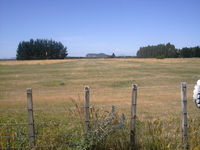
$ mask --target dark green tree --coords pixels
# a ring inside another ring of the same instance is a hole
[[[57,42],[53,40],[39,39],[35,39],[37,40],[30,39],[30,41],[24,41],[20,42],[17,49],[17,53],[16,56],[17,60],[29,60],[46,59],[63,59],[68,55],[67,50],[67,49],[61,42]]]
[[[165,44],[161,44],[154,46],[140,47],[140,48],[137,53],[137,57],[148,58],[156,58],[160,57],[167,58],[173,58],[178,56],[177,50],[176,50],[175,46],[169,43],[168,42],[165,46]]]
[[[194,57],[200,57],[200,47],[198,46],[193,48],[193,53]]]
[[[114,53],[112,53],[111,58],[115,58],[116,57]]]
[[[185,47],[186,48],[182,48],[180,52],[181,57],[184,57],[188,58],[193,56],[192,51],[192,49]]]
[[[180,57],[190,58],[193,57],[200,57],[200,47],[198,46],[196,47],[189,47],[191,48],[186,47],[182,48],[179,53],[180,53]]]

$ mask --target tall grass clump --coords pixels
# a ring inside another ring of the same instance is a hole
[[[104,108],[96,106],[90,106],[90,114],[89,131],[85,134],[84,125],[84,106],[81,101],[72,99],[69,106],[63,106],[64,110],[62,120],[58,120],[58,116],[54,116],[53,120],[51,116],[45,116],[45,114],[36,115],[35,130],[36,128],[36,146],[41,147],[35,149],[44,149],[77,150],[106,150],[110,149],[115,150],[128,150],[130,147],[130,116],[122,114],[113,106],[110,108]],[[182,149],[181,118],[174,115],[166,115],[166,118],[144,117],[138,117],[136,125],[136,144],[133,149],[140,150],[173,150]],[[17,125],[20,121],[5,118],[1,123],[5,122],[6,119],[8,124],[0,125],[0,149],[10,149],[13,147],[22,147],[25,149],[29,149],[28,136],[28,130],[27,126],[21,126]],[[189,127],[189,144],[190,148],[195,150],[200,149],[200,118],[188,117]],[[9,126],[8,123],[16,124],[16,126]],[[12,136],[14,137],[5,138],[2,136]],[[42,120],[44,124],[37,124],[37,122],[41,122]],[[20,137],[22,138],[15,138]]]

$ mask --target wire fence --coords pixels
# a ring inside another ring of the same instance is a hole
[[[80,89],[73,90],[65,89],[58,89],[60,90],[56,89],[49,90],[39,89],[35,89],[34,92],[34,94],[43,94],[58,93],[62,93],[71,94],[76,93],[74,94],[80,93],[84,93],[84,90]],[[161,89],[159,88],[168,89],[176,89],[176,90],[180,88],[180,86],[178,85],[167,85],[163,86],[150,86],[150,87],[148,86],[138,87],[138,90],[142,90],[143,89],[152,91],[152,89]],[[119,88],[115,87],[117,88],[109,88],[103,89],[105,88],[97,89],[90,89],[90,92],[104,92],[104,93],[108,92],[108,93],[116,91],[127,91],[132,89],[130,87],[126,88]],[[16,91],[16,89],[14,88],[10,89],[0,89],[0,94],[10,95],[14,94],[18,95],[22,95],[26,96],[25,89],[20,91]],[[194,84],[187,84],[188,89],[189,88],[193,88],[194,86]]]
[[[73,133],[68,134],[59,132],[57,134],[48,130],[48,133],[41,134],[42,129],[41,129],[36,126],[46,129],[48,124],[51,129],[56,128],[59,124],[70,128],[70,124],[85,125],[85,120],[83,115],[82,118],[71,116],[74,119],[63,119],[63,117],[56,117],[57,113],[61,113],[69,115],[71,110],[74,114],[71,115],[76,115],[82,113],[84,114],[85,108],[83,103],[85,90],[53,90],[41,91],[33,90],[33,101],[34,105],[33,107],[34,119],[39,119],[32,124],[24,121],[27,119],[27,112],[28,110],[26,105],[27,101],[27,97],[26,93],[22,91],[18,92],[14,92],[10,88],[9,91],[0,91],[0,95],[4,98],[1,99],[0,114],[3,119],[0,122],[0,129],[7,129],[0,133],[0,143],[5,143],[0,145],[0,149],[25,149],[31,145],[27,143],[22,146],[9,146],[8,139],[14,142],[17,139],[26,138],[28,143],[30,136],[28,135],[29,125],[35,125],[38,133],[34,134],[34,139],[45,137],[58,137],[62,138],[69,135],[72,137]],[[174,127],[179,126],[178,129],[181,130],[179,124],[181,121],[181,105],[180,86],[153,86],[149,87],[138,87],[137,117],[138,123],[146,121],[145,128],[149,128],[148,123],[157,127],[159,127],[156,122],[163,118],[163,122],[167,122],[169,120],[177,123],[162,124],[161,128],[166,128],[162,130],[170,131],[171,135],[154,135],[158,138],[176,138],[181,139],[181,131],[173,133]],[[126,127],[133,118],[130,113],[132,88],[117,88],[115,89],[90,89],[90,99],[91,103],[89,107],[90,115],[98,114],[110,114],[113,104],[119,113],[124,113],[126,117]],[[192,101],[192,98],[188,98],[188,108],[189,124],[195,125],[194,119],[199,118],[199,113]],[[39,145],[35,144],[33,148],[55,148],[58,146],[52,145]],[[200,128],[196,128],[188,132],[190,136],[195,135],[199,135],[200,131]],[[7,131],[11,127],[15,127],[21,129],[23,126],[22,133],[26,135],[20,135],[20,131]],[[23,114],[26,118],[21,119],[21,123],[16,117],[18,112]],[[193,84],[188,84],[189,97],[191,97]],[[40,112],[41,111],[53,113],[49,116],[43,116]],[[156,137],[149,136],[142,132],[138,135],[145,134],[142,137],[151,139]],[[49,104],[48,99],[56,99],[53,104]],[[6,119],[6,116],[15,113],[12,118]],[[12,96],[19,96],[19,100],[15,100],[15,97],[9,98]],[[58,143],[63,146],[69,146],[70,144]],[[96,119],[90,121],[90,123],[100,121]],[[24,106],[22,108],[21,103],[15,104],[19,102],[23,102]],[[14,132],[16,133],[13,136],[8,134]],[[55,121],[50,120],[54,117]],[[27,127],[26,131],[23,127]],[[66,104],[66,107],[62,104]],[[45,119],[49,117],[51,119]]]

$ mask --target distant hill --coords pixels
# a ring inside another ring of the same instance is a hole
[[[86,57],[91,58],[107,58],[111,56],[104,53],[97,53],[99,54],[94,53],[90,53],[86,55]]]
[[[9,58],[0,58],[0,60],[16,60],[16,57],[11,57]]]

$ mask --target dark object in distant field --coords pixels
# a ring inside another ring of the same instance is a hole
[[[162,55],[160,56],[155,57],[158,59],[164,59],[166,57]]]
[[[63,82],[60,83],[61,87],[62,86],[66,84]]]

